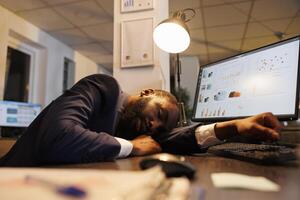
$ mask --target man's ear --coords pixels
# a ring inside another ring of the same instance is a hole
[[[149,96],[154,94],[154,90],[152,89],[144,89],[146,90],[142,90],[140,93],[140,97]]]

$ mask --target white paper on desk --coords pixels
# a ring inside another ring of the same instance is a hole
[[[45,200],[70,200],[69,196],[59,194],[51,188],[42,185],[26,182],[25,178],[27,175],[62,185],[73,186],[79,187],[87,192],[87,196],[82,199],[87,200],[112,199],[117,200],[122,199],[139,200],[153,199],[161,186],[168,181],[172,183],[167,191],[178,197],[177,200],[186,199],[189,191],[189,182],[186,178],[172,179],[167,179],[159,166],[145,171],[127,171],[105,170],[75,169],[52,169],[30,168],[4,168],[0,169],[0,199],[3,200],[9,199],[36,200],[44,199]],[[181,190],[177,190],[172,186],[180,186]]]
[[[250,176],[241,174],[233,173],[212,173],[211,176],[214,186],[220,188],[237,188],[254,190],[265,191],[276,192],[280,190],[280,186],[277,184],[264,177],[258,176]]]

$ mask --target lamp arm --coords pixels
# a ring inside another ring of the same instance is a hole
[[[187,22],[191,20],[195,15],[196,13],[194,9],[190,8],[187,8],[181,11],[184,13],[185,17],[184,21]],[[190,12],[192,13],[191,16],[188,17],[190,18],[186,18],[186,13],[187,13]]]
[[[183,20],[184,22],[188,22],[189,21],[194,17],[196,13],[194,9],[190,8],[188,8],[181,10],[177,11],[173,14],[173,18],[175,18]],[[187,14],[188,12],[192,13],[187,19]]]

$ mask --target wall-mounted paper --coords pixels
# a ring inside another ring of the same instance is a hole
[[[147,18],[143,19],[139,19],[127,21],[123,21],[121,25],[121,67],[136,67],[153,65],[154,61],[153,54],[153,41],[152,37],[153,33],[153,18]]]

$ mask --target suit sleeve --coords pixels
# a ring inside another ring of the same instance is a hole
[[[161,145],[161,146],[164,152],[179,154],[188,154],[205,152],[208,149],[204,148],[201,148],[197,142],[197,140],[195,136],[195,129],[201,124],[194,124],[189,126],[176,128],[171,131],[172,132],[161,134],[153,138]]]
[[[105,112],[105,99],[103,95],[106,91],[106,88],[99,83],[92,80],[84,80],[75,85],[72,89],[57,99],[50,108],[46,117],[42,125],[44,132],[41,142],[44,146],[41,147],[43,153],[40,159],[45,163],[72,163],[93,162],[105,160],[111,160],[118,156],[121,147],[119,142],[111,135],[105,132],[95,132],[89,129],[88,126],[90,118],[98,112]]]
[[[104,132],[99,133],[91,131],[72,121],[68,120],[64,120],[53,124],[56,125],[48,131],[51,133],[55,132],[57,136],[51,146],[46,153],[45,156],[44,162],[53,163],[76,163],[93,162],[105,160],[111,160],[115,158],[118,154],[120,150],[120,145],[118,141],[112,136]]]

